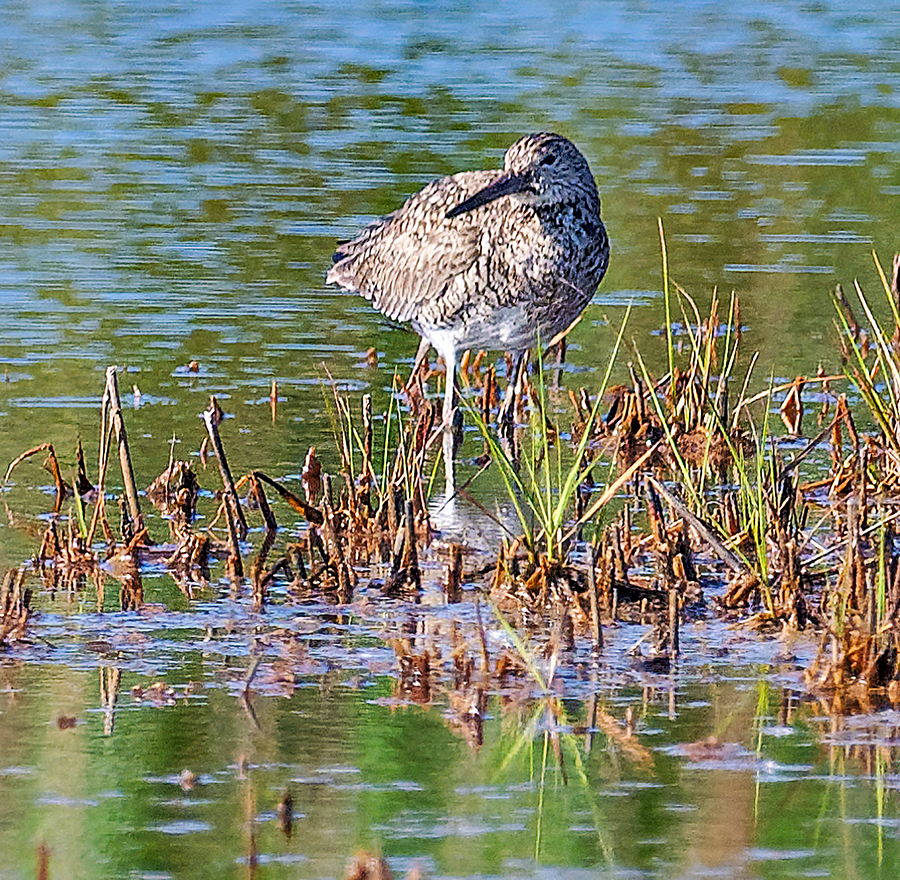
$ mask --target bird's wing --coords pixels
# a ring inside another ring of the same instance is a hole
[[[444,295],[456,277],[468,271],[482,256],[482,229],[475,215],[467,213],[447,220],[447,212],[487,185],[499,175],[499,171],[462,172],[430,183],[395,212],[371,224],[354,240],[340,245],[334,257],[335,263],[326,276],[326,281],[361,293],[389,318],[402,322],[416,320],[423,304],[434,306]]]

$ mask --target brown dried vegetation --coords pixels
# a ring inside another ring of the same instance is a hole
[[[807,675],[810,689],[836,705],[865,707],[877,700],[900,701],[900,536],[892,507],[900,476],[900,318],[889,333],[876,325],[861,290],[856,289],[871,329],[864,331],[841,290],[835,296],[847,373],[871,414],[876,430],[860,432],[846,395],[831,388],[841,378],[817,374],[747,397],[754,358],[741,382],[734,376],[742,330],[735,298],[723,322],[715,296],[705,320],[683,291],[681,337],[668,327],[669,370],[654,378],[635,350],[627,382],[594,399],[584,389],[569,394],[574,421],[567,432],[539,380],[522,375],[514,410],[532,429],[504,428],[500,442],[487,439],[479,465],[499,467],[508,477],[511,497],[537,523],[507,537],[493,559],[473,557],[459,544],[447,547],[446,601],[481,595],[515,623],[515,631],[536,634],[556,663],[570,645],[587,638],[595,652],[603,650],[603,627],[627,620],[646,624],[653,663],[674,663],[681,649],[679,632],[685,618],[715,614],[765,633],[816,628],[823,648]],[[222,412],[214,398],[203,417],[207,433],[200,460],[210,451],[219,466],[214,515],[198,530],[197,504],[206,503],[192,462],[173,459],[145,492],[169,531],[164,539],[151,539],[136,484],[114,366],[105,373],[97,483],[91,481],[79,446],[75,479],[68,485],[50,442],[31,447],[9,465],[7,479],[40,453],[54,480],[53,514],[30,566],[7,572],[0,597],[0,644],[25,637],[31,608],[27,577],[37,573],[45,590],[76,592],[93,583],[102,608],[105,581],[111,574],[120,584],[119,607],[135,610],[144,604],[142,567],[161,562],[189,598],[208,585],[212,563],[222,558],[234,591],[249,590],[256,608],[264,608],[276,583],[294,600],[313,594],[341,604],[354,601],[361,572],[380,565],[382,576],[369,578],[387,595],[417,602],[423,585],[422,559],[432,537],[427,501],[439,417],[423,388],[434,372],[423,362],[401,391],[409,404],[408,416],[385,414],[385,436],[376,443],[371,397],[364,397],[358,418],[347,398],[334,391],[333,408],[340,473],[326,473],[313,447],[306,456],[301,485],[294,489],[259,469],[233,479],[220,430]],[[480,645],[460,642],[453,657],[452,724],[477,747],[486,692],[533,670],[520,650],[490,658],[482,635]],[[397,637],[398,699],[430,703],[440,659]],[[500,404],[495,374],[477,358],[463,362],[459,376],[478,392],[474,408],[486,421]],[[278,543],[280,505],[307,521],[299,540]],[[788,454],[772,435],[768,417],[778,396],[780,420],[793,440]],[[796,441],[811,416],[805,395],[818,393],[817,434],[803,446]],[[107,506],[109,484],[120,483],[119,528],[113,528]],[[889,291],[898,315],[898,257]],[[553,457],[570,462],[546,480]],[[815,479],[801,480],[803,465],[818,467]],[[542,439],[523,454],[523,435]]]

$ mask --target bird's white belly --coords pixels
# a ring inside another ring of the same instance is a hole
[[[475,315],[472,319],[449,326],[439,327],[413,321],[413,328],[431,343],[444,359],[466,350],[516,351],[531,347],[535,341],[534,326],[525,309],[521,304],[491,309],[489,314]]]

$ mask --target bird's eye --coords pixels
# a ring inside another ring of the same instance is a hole
[[[557,158],[554,154],[550,153],[543,157],[540,161],[541,165],[549,166],[555,163]]]

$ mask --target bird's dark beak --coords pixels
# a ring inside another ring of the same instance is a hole
[[[475,209],[499,198],[510,194],[533,191],[533,175],[529,172],[521,173],[505,173],[492,183],[447,212],[446,218],[451,219],[459,215]]]

